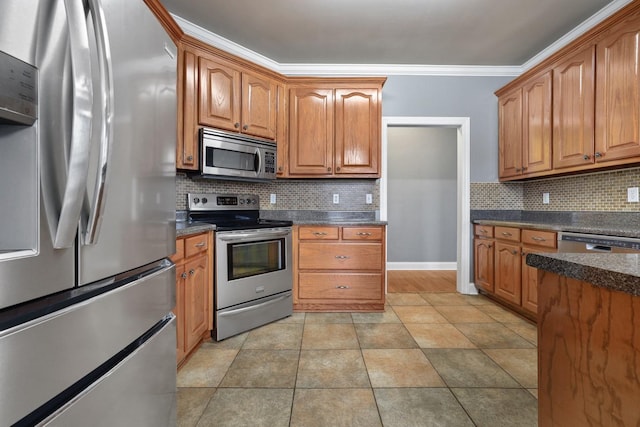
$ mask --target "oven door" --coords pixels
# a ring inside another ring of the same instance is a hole
[[[292,232],[290,227],[220,232],[216,233],[216,311],[221,309],[255,300],[291,290],[293,281],[292,272]]]

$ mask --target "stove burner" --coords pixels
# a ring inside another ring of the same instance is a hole
[[[189,218],[190,222],[203,222],[216,225],[217,231],[226,231],[256,229],[284,227],[289,227],[293,225],[293,221],[263,219],[259,217],[259,197],[255,195],[225,194],[192,194],[188,194]]]

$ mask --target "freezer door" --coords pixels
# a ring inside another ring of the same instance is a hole
[[[109,360],[136,340],[168,314],[175,304],[175,266],[166,260],[161,263],[150,266],[148,270],[135,271],[135,275],[119,277],[72,291],[70,296],[73,304],[28,321],[0,331],[0,364],[3,368],[0,384],[0,425],[11,425],[32,413],[88,375],[95,369]],[[171,335],[166,345],[174,349],[171,355],[167,356],[175,370],[175,335]],[[98,294],[85,299],[84,294],[91,292]]]
[[[46,426],[58,426],[62,427],[77,426],[108,427],[118,426],[155,427],[171,427],[176,425],[176,394],[175,339],[176,327],[174,318],[119,364],[102,376],[85,391],[42,424]]]
[[[100,112],[111,117],[107,123],[94,120],[94,132],[105,133],[93,139],[100,145],[92,149],[86,200],[82,216],[79,276],[79,284],[83,285],[171,255],[175,249],[175,148],[177,120],[176,109],[177,49],[165,31],[143,1],[119,0],[92,0],[87,3],[101,6],[96,22],[105,24],[101,32],[95,27],[93,33],[97,47],[103,44],[108,53],[102,60],[103,72],[96,79],[104,89],[100,91],[104,111],[93,112],[96,117]],[[92,70],[101,70],[99,57]]]

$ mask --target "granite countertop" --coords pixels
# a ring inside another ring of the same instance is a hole
[[[211,231],[215,231],[216,227],[214,224],[211,224],[199,222],[177,221],[176,224],[176,236],[179,237]]]
[[[387,221],[380,221],[375,211],[330,211],[308,210],[284,210],[280,211],[272,210],[261,210],[260,214],[261,218],[269,219],[288,220],[292,221],[297,225],[325,225],[348,226],[387,225]]]
[[[546,253],[542,254],[528,254],[526,259],[527,265],[571,278],[591,283],[598,286],[616,291],[621,291],[636,296],[640,296],[640,254],[596,254],[574,253]]]
[[[486,219],[484,220],[474,220],[474,224],[497,226],[513,227],[544,230],[573,232],[582,233],[628,237],[640,237],[640,229],[633,227],[629,227],[622,225],[594,224],[578,224],[535,222],[507,220],[492,220]]]

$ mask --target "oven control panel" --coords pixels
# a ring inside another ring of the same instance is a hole
[[[187,195],[188,201],[188,207],[189,211],[209,211],[213,210],[250,209],[260,209],[259,195],[236,194],[198,193],[190,193]]]

